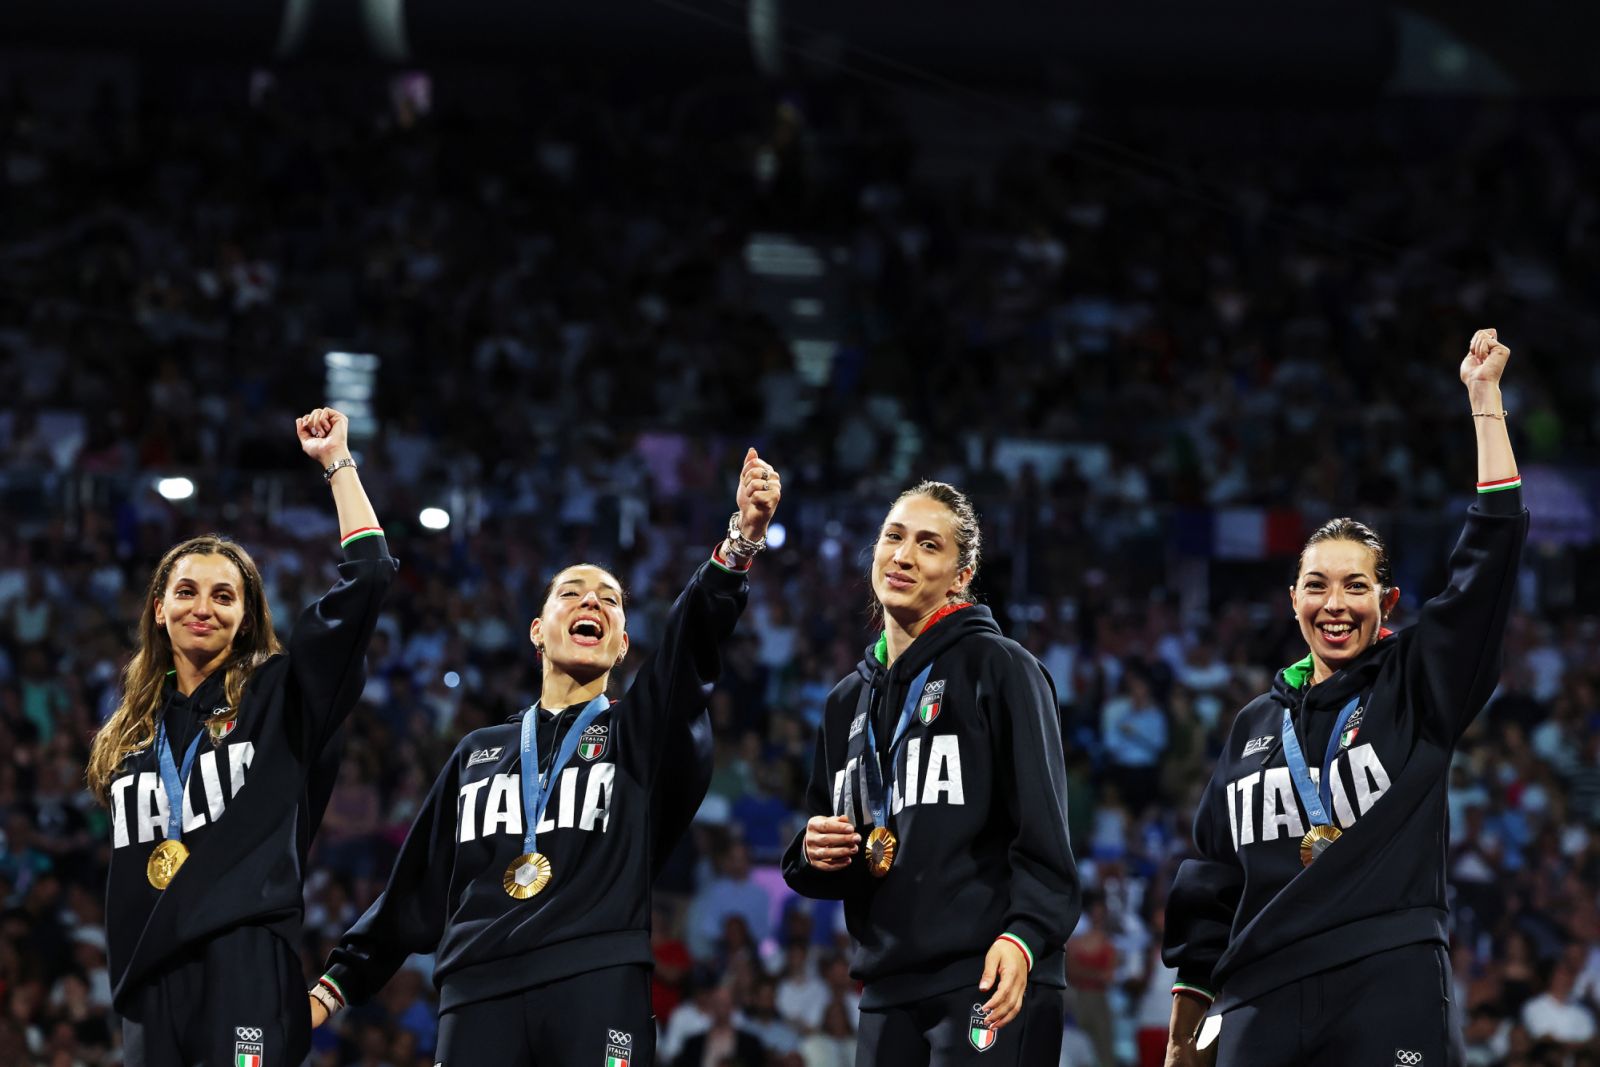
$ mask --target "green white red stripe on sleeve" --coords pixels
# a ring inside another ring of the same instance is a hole
[[[334,979],[325,974],[318,979],[319,984],[327,988],[329,992],[333,995],[340,1005],[345,1005],[347,1000],[342,990]]]
[[[343,536],[340,543],[341,547],[346,547],[355,541],[374,536],[382,536],[384,532],[381,527],[371,526],[356,529]]]
[[[1479,494],[1498,492],[1521,487],[1520,474],[1508,478],[1476,483],[1476,487]]]
[[[996,941],[1007,941],[1017,947],[1024,953],[1030,973],[1034,965],[1034,955],[1024,940],[1015,934],[1008,931],[1003,933],[997,937]]]
[[[713,550],[711,557],[711,562],[722,570],[731,573],[747,573],[751,568],[754,557],[750,556],[741,561],[725,559],[721,550],[722,546],[718,545]]]

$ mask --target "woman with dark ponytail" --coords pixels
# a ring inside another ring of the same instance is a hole
[[[1451,1067],[1464,1062],[1459,1005],[1453,1004],[1445,888],[1448,773],[1455,744],[1494,690],[1528,522],[1498,386],[1510,353],[1491,329],[1475,333],[1459,369],[1476,435],[1477,496],[1450,561],[1447,588],[1420,608],[1415,624],[1395,634],[1386,625],[1399,597],[1387,550],[1374,530],[1350,518],[1332,519],[1311,536],[1301,554],[1289,601],[1308,654],[1279,672],[1272,688],[1240,710],[1197,812],[1194,831],[1199,857],[1181,865],[1166,910],[1164,959],[1177,970],[1167,1056],[1168,1067],[1264,1067],[1374,1063]]]
[[[1027,1065],[1056,1063],[1063,1031],[1064,943],[1078,919],[1079,884],[1068,840],[1064,752],[1057,706],[1046,673],[1030,653],[1002,635],[988,609],[975,604],[970,592],[982,551],[977,515],[964,493],[942,482],[923,482],[899,496],[885,518],[873,552],[870,580],[883,631],[855,672],[837,684],[827,701],[807,797],[809,821],[783,857],[784,879],[803,896],[842,900],[856,948],[851,973],[864,983],[857,1067],[942,1067],[964,1063]]]

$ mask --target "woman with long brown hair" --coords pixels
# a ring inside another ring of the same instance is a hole
[[[126,669],[122,702],[94,739],[86,778],[93,794],[110,808],[113,835],[106,913],[113,1005],[124,1020],[125,1061],[129,1066],[299,1063],[309,1049],[309,1025],[298,959],[305,859],[332,787],[340,753],[333,736],[363,689],[365,648],[396,566],[348,450],[346,417],[331,408],[318,408],[295,421],[301,449],[321,467],[338,513],[344,557],[335,586],[299,616],[286,646],[277,638],[258,567],[242,546],[216,534],[189,539],[168,550],[152,574],[140,616],[138,647]]]

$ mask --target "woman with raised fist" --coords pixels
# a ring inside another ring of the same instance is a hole
[[[747,450],[726,537],[694,574],[672,608],[657,646],[622,698],[607,698],[613,672],[629,651],[623,590],[615,574],[594,564],[576,563],[554,574],[529,634],[543,668],[539,701],[503,724],[474,731],[463,738],[430,791],[401,849],[385,891],[341,940],[311,995],[313,1020],[319,1024],[348,1001],[364,1001],[377,993],[411,953],[434,953],[441,1014],[437,1060],[447,1066],[553,1067],[614,1061],[645,1067],[654,1062],[655,1031],[650,998],[650,886],[656,869],[686,828],[709,786],[711,767],[708,695],[721,670],[721,650],[746,606],[748,571],[782,495],[777,472],[751,449]]]
[[[1223,1067],[1376,1063],[1437,1067],[1462,1063],[1460,1006],[1452,1003],[1445,888],[1447,777],[1455,744],[1497,686],[1504,635],[1528,522],[1498,386],[1510,352],[1491,329],[1476,332],[1459,369],[1476,435],[1477,493],[1450,561],[1446,589],[1420,607],[1414,624],[1395,633],[1385,625],[1400,596],[1385,544],[1368,526],[1348,518],[1332,519],[1310,536],[1288,596],[1308,654],[1279,672],[1272,688],[1241,709],[1195,817],[1198,858],[1181,865],[1166,910],[1164,959],[1177,973],[1167,1055],[1168,1067],[1219,1064]]]
[[[110,808],[112,844],[106,911],[113,1005],[122,1019],[128,1067],[300,1062],[310,1049],[299,956],[306,856],[337,772],[340,753],[335,734],[363,690],[365,649],[396,567],[348,449],[346,417],[331,408],[318,408],[295,421],[301,449],[320,467],[337,511],[343,556],[335,585],[298,617],[286,648],[276,636],[257,566],[242,546],[217,534],[193,538],[170,548],[153,572],[138,623],[139,645],[125,671],[122,701],[94,740],[86,779],[93,794]]]

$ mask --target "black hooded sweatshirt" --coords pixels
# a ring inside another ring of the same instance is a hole
[[[508,866],[523,852],[520,733],[523,711],[501,724],[471,732],[459,743],[418,812],[383,892],[332,951],[325,976],[348,1002],[365,1002],[380,990],[411,953],[434,953],[441,1012],[613,965],[650,965],[650,882],[707,792],[712,766],[707,699],[721,668],[721,646],[732,633],[747,601],[747,577],[711,561],[702,566],[672,606],[657,648],[638,672],[626,695],[595,718],[560,775],[537,833],[537,849],[551,861],[552,880],[539,894],[521,901],[508,896],[501,881]],[[582,706],[539,710],[538,749],[542,771],[582,710]]]
[[[1176,987],[1217,999],[1213,1010],[1225,1011],[1290,982],[1384,950],[1422,942],[1446,943],[1447,778],[1454,746],[1497,686],[1505,631],[1528,521],[1518,488],[1480,496],[1450,559],[1448,588],[1422,606],[1416,625],[1381,639],[1348,666],[1312,687],[1310,658],[1279,672],[1272,689],[1241,709],[1196,814],[1194,833],[1199,857],[1181,864],[1167,906],[1163,959],[1179,972]],[[1302,866],[1298,846],[1311,825],[1292,784],[1280,736],[1284,708],[1288,708],[1314,779],[1333,741],[1332,817],[1343,835],[1307,868]],[[1337,717],[1352,698],[1357,707],[1336,739],[1332,737]]]
[[[790,887],[808,897],[844,900],[848,929],[857,943],[851,973],[865,984],[861,1006],[872,1009],[917,1001],[978,984],[988,950],[1003,933],[1021,944],[1031,963],[1029,981],[1057,987],[1065,985],[1063,945],[1080,915],[1080,889],[1067,829],[1067,787],[1058,707],[1048,677],[1032,654],[1002,635],[987,608],[974,606],[937,618],[889,668],[883,639],[828,697],[806,798],[807,816],[845,814],[865,837],[872,826],[864,782],[864,715],[870,714],[880,752],[887,752],[910,684],[931,663],[925,690],[896,754],[887,822],[899,838],[898,855],[886,878],[871,877],[860,853],[841,871],[822,871],[805,860],[802,829],[783,857],[783,874]]]
[[[187,950],[226,931],[244,926],[260,926],[282,937],[292,949],[300,943],[305,859],[336,777],[342,745],[335,734],[363,691],[366,649],[396,567],[381,533],[349,541],[336,584],[298,617],[284,653],[268,660],[246,681],[242,706],[232,721],[213,731],[203,721],[225,707],[224,672],[215,672],[185,698],[170,682],[163,716],[177,764],[195,733],[206,731],[184,791],[184,827],[181,840],[191,853],[167,890],[157,890],[147,881],[146,862],[166,834],[168,806],[153,744],[131,754],[118,770],[110,787],[112,850],[107,896],[108,959],[114,1006],[122,1007],[132,986]]]

